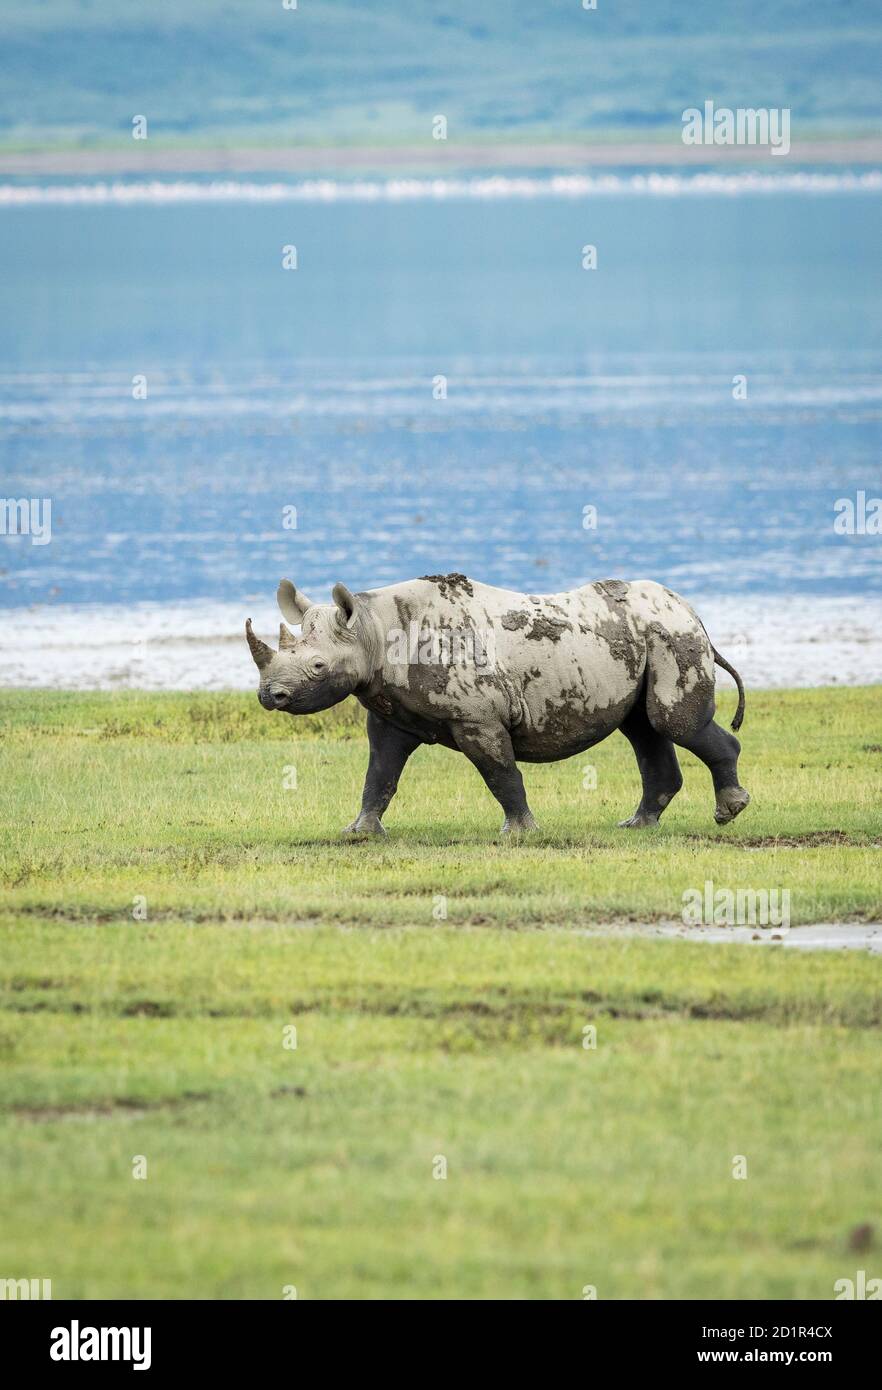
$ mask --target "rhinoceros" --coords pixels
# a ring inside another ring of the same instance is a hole
[[[385,834],[382,822],[408,758],[420,744],[438,744],[463,753],[474,764],[504,812],[503,833],[536,829],[517,762],[549,762],[580,754],[619,729],[633,746],[642,780],[642,796],[634,814],[618,824],[631,828],[654,826],[683,783],[674,745],[692,751],[710,769],[716,797],[715,818],[720,825],[732,821],[750,801],[736,774],[740,741],[715,722],[715,663],[733,675],[739,694],[732,730],[741,727],[745,691],[739,674],[714,648],[700,619],[684,599],[656,581],[605,579],[564,592],[536,596],[491,586],[456,573],[427,576],[356,594],[338,582],[330,605],[313,603],[287,579],[279,585],[277,599],[284,619],[301,629],[299,637],[281,623],[278,652],[257,637],[249,618],[245,635],[260,674],[258,696],[263,707],[296,715],[322,711],[353,694],[366,709],[370,753],[360,812],[344,835]]]

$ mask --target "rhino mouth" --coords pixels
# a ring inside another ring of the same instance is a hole
[[[332,682],[324,682],[318,687],[313,687],[299,695],[292,695],[282,708],[289,714],[306,714],[320,712],[337,704],[350,693],[348,688],[341,688]]]
[[[270,712],[279,710],[283,711],[287,709],[289,701],[289,696],[282,692],[273,692],[263,689],[258,689],[258,699],[262,707]]]
[[[348,687],[343,689],[338,681],[324,680],[298,692],[259,690],[258,697],[261,705],[270,712],[281,712],[294,715],[320,712],[338,703],[350,693]]]

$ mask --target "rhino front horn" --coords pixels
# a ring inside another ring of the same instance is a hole
[[[249,617],[246,621],[245,628],[247,641],[256,665],[261,670],[266,666],[275,654],[272,648],[262,641],[253,633],[252,621]]]

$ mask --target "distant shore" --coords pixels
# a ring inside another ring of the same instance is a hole
[[[678,140],[568,141],[543,143],[430,141],[392,146],[339,146],[299,145],[242,148],[167,146],[147,140],[112,148],[0,152],[0,176],[32,176],[160,174],[349,173],[449,172],[453,170],[546,169],[574,170],[634,166],[758,166],[773,172],[799,165],[855,165],[882,164],[882,136],[794,139],[788,156],[772,156],[769,149],[755,146],[687,146]]]

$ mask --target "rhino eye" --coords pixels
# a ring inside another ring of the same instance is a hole
[[[318,671],[325,670],[326,664],[322,659],[317,658],[312,662],[313,670]]]

